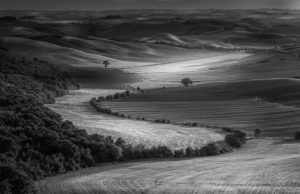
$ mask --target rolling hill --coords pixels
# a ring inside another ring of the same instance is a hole
[[[294,194],[300,192],[299,177],[300,164],[299,149],[299,144],[287,141],[261,140],[250,140],[246,147],[235,152],[220,156],[182,160],[143,161],[98,167],[80,171],[47,179],[36,183],[39,193],[48,194],[62,194],[79,193],[83,194],[102,193],[106,194],[115,193],[181,193],[221,193],[225,194],[252,193],[277,193]]]
[[[268,80],[259,80],[235,82],[220,82],[205,84],[201,84],[197,86],[184,88],[173,88],[148,90],[146,94],[138,95],[111,101],[100,102],[101,106],[108,108],[115,112],[136,118],[144,118],[152,120],[161,119],[167,119],[174,123],[196,122],[203,126],[209,126],[230,127],[243,130],[252,135],[254,129],[259,128],[263,131],[261,135],[269,137],[288,136],[293,136],[299,125],[300,111],[300,105],[299,101],[300,91],[300,82],[296,79],[270,79]]]

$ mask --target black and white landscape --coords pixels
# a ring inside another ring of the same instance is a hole
[[[300,4],[292,0],[284,1],[242,1],[229,0],[226,6],[224,1],[185,1],[176,0],[160,1],[90,1],[54,1],[45,7],[30,0],[18,4],[14,1],[0,0],[4,2],[0,15],[0,194],[40,194],[147,193],[151,194],[170,193],[180,194],[185,193],[260,193],[300,193],[300,9]]]

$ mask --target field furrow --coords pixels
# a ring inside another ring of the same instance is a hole
[[[300,157],[300,147],[299,143],[274,140],[262,140],[250,140],[245,147],[237,151],[224,155],[219,156],[179,160],[145,161],[106,166],[84,170],[55,177],[36,183],[40,193],[47,194],[63,194],[80,193],[84,194],[97,193],[120,193],[124,194],[131,193],[151,193],[155,194],[164,193],[223,193],[227,194],[250,193],[284,193],[295,194],[300,192]]]

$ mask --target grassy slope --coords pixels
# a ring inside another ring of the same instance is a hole
[[[153,90],[143,95],[131,97],[113,101],[103,102],[103,105],[110,108],[114,111],[135,117],[144,117],[150,119],[167,119],[173,122],[177,122],[182,123],[187,121],[196,122],[206,125],[219,126],[226,126],[244,130],[251,135],[255,128],[261,128],[263,132],[262,136],[292,136],[300,124],[299,122],[300,112],[299,106],[300,84],[299,80],[285,79],[271,79],[267,80],[260,80],[236,82],[228,82],[205,84],[187,88],[168,88],[164,90]]]
[[[300,168],[299,143],[291,142],[284,142],[268,140],[250,140],[246,147],[235,152],[220,156],[174,161],[149,161],[129,163],[118,165],[107,166],[85,170],[51,178],[36,184],[40,193],[47,194],[54,194],[58,193],[62,194],[75,193],[89,194],[94,193],[190,193],[224,193],[228,194],[237,193],[300,193],[299,174]]]
[[[112,136],[114,138],[122,137],[128,142],[135,144],[144,144],[148,146],[157,145],[167,145],[171,148],[184,148],[188,146],[195,147],[199,147],[209,142],[224,139],[224,135],[218,130],[210,130],[200,127],[188,127],[176,126],[168,124],[155,124],[143,121],[137,121],[119,118],[99,113],[87,102],[93,97],[99,95],[108,95],[116,92],[120,92],[120,90],[94,90],[84,90],[74,91],[69,95],[57,99],[56,104],[48,105],[51,109],[60,114],[63,115],[64,119],[71,120],[77,127],[86,129],[90,133],[96,133],[108,136]]]

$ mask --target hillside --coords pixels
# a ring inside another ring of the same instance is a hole
[[[14,56],[0,55],[0,122],[0,193],[27,194],[36,193],[36,189],[34,188],[33,181],[40,180],[46,177],[96,165],[99,163],[131,159],[136,157],[132,153],[135,148],[120,138],[118,140],[119,143],[114,139],[95,134],[88,135],[86,131],[77,128],[69,121],[63,120],[61,116],[43,105],[45,103],[55,103],[55,97],[66,95],[70,89],[78,89],[79,85],[65,72],[58,67],[48,62],[42,61],[38,59],[30,60],[20,57]],[[155,153],[164,156],[164,154],[159,152],[163,149],[169,151],[169,148],[163,146],[148,149],[144,148],[139,148],[140,152],[149,150],[147,157],[154,157]]]
[[[265,80],[242,81],[232,82],[219,82],[196,85],[198,86],[147,90],[145,94],[116,99],[109,101],[99,102],[100,106],[111,109],[114,112],[135,118],[145,118],[149,120],[166,119],[173,123],[178,123],[195,122],[202,126],[210,126],[229,127],[243,130],[252,136],[254,129],[259,128],[263,131],[261,135],[267,137],[293,136],[299,125],[300,110],[299,108],[300,82],[296,79],[267,79]]]
[[[116,193],[176,193],[180,194],[197,192],[202,193],[223,193],[227,194],[250,193],[281,193],[292,194],[300,192],[300,185],[298,181],[300,177],[298,173],[300,169],[299,144],[292,142],[284,141],[262,140],[252,140],[248,142],[246,147],[235,152],[224,155],[205,158],[198,158],[183,160],[159,160],[127,163],[119,165],[111,165],[94,168],[47,179],[36,183],[39,193],[48,194],[62,194],[77,193],[88,194],[101,192],[105,194]]]

